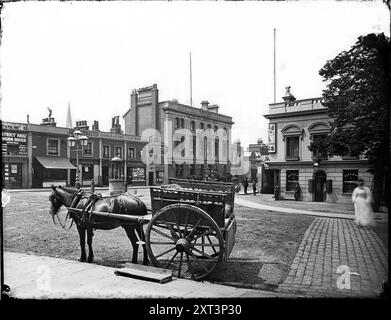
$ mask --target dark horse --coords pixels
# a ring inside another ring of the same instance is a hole
[[[93,215],[88,215],[88,211],[92,205],[94,211],[115,213],[119,214],[142,215],[147,215],[147,210],[145,204],[137,197],[130,194],[122,194],[114,196],[104,197],[100,197],[92,193],[64,187],[60,186],[56,187],[52,186],[53,190],[49,197],[51,204],[50,212],[53,218],[63,204],[68,208],[70,207],[80,209],[84,209],[85,213],[73,211],[69,211],[69,217],[73,219],[76,224],[80,238],[81,254],[80,261],[93,262],[92,238],[94,229],[109,230],[119,227],[123,227],[133,246],[133,252],[132,263],[137,263],[138,247],[136,231],[140,239],[145,239],[144,232],[142,226],[139,222],[125,221]],[[143,245],[143,264],[148,265],[148,259],[145,245]],[[87,241],[89,252],[88,258],[86,260],[85,239],[86,231],[87,233]]]

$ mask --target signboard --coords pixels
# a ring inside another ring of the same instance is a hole
[[[2,154],[11,155],[23,155],[27,156],[27,133],[18,132],[12,131],[8,131],[8,130],[2,132]]]
[[[269,123],[268,132],[268,152],[271,153],[275,153],[276,151],[276,123]]]

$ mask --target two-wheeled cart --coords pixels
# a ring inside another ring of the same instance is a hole
[[[128,215],[105,212],[89,211],[93,215],[147,224],[145,239],[140,239],[140,243],[145,243],[149,258],[154,266],[172,270],[175,277],[182,278],[189,278],[197,280],[203,280],[212,273],[220,262],[228,259],[235,243],[236,221],[234,214],[234,206],[235,186],[231,183],[214,182],[179,179],[170,179],[170,185],[150,188],[151,204],[151,214],[143,216]],[[81,209],[69,209],[77,212]]]

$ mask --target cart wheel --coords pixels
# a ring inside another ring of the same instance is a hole
[[[173,275],[179,278],[191,278],[195,280],[201,280],[205,278],[213,272],[219,262],[223,259],[224,251],[224,244],[221,232],[217,224],[206,212],[199,208],[192,205],[184,204],[175,204],[164,207],[156,213],[148,225],[146,232],[146,248],[151,261],[157,267],[173,270]]]

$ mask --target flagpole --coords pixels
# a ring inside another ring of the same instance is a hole
[[[192,67],[191,52],[190,53],[190,105],[193,106],[192,97]]]
[[[276,103],[276,29],[274,29],[274,103]]]

